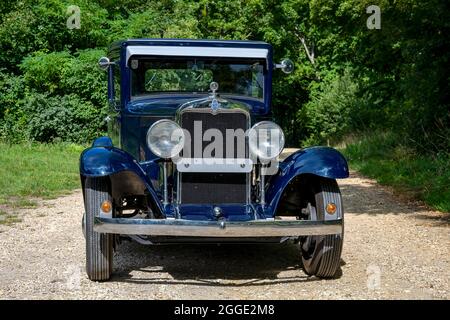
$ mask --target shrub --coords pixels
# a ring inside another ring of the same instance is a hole
[[[65,93],[75,93],[84,99],[92,102],[95,106],[104,107],[107,102],[107,86],[106,73],[98,67],[98,59],[105,55],[105,51],[98,49],[89,49],[79,51],[74,55],[62,73],[61,86]]]
[[[25,56],[37,51],[50,51],[57,52],[65,50],[75,51],[81,49],[106,46],[108,30],[104,28],[108,23],[108,11],[102,8],[100,4],[90,0],[78,0],[74,2],[67,0],[34,0],[32,1],[18,1],[13,10],[4,11],[4,15],[0,16],[0,65],[6,67],[9,71],[18,72],[17,67]],[[71,14],[66,11],[70,5],[78,5],[81,13],[81,20],[80,29],[68,29],[65,23]]]
[[[349,69],[346,69],[342,75],[335,73],[329,73],[325,79],[316,86],[312,88],[311,99],[298,113],[299,122],[305,125],[307,133],[307,137],[303,140],[303,144],[309,145],[314,144],[323,144],[337,141],[351,128],[351,113],[355,108],[358,103],[357,93],[358,85],[354,80]]]
[[[106,91],[107,85],[105,73],[97,66],[97,60],[106,53],[102,50],[87,49],[89,50],[82,50],[72,55],[68,51],[46,53],[44,52],[37,52],[25,58],[20,67],[23,73],[24,81],[29,88],[40,93],[46,93],[62,95],[74,93],[98,106],[102,106],[106,104]]]
[[[29,88],[41,93],[60,94],[64,94],[64,89],[62,81],[67,68],[70,68],[72,56],[66,51],[60,52],[56,52],[46,53],[42,51],[39,51],[25,58],[19,67],[22,70],[25,82]]]
[[[53,97],[43,94],[35,93],[28,96],[25,101],[24,108],[28,114],[29,119],[26,128],[27,136],[30,140],[42,142],[53,142],[64,141],[78,143],[84,143],[92,140],[103,133],[106,124],[101,120],[106,116],[104,109],[96,108],[91,102],[83,100],[75,94],[66,95],[62,97]]]
[[[0,140],[7,141],[11,143],[22,141],[27,137],[23,129],[26,125],[26,115],[23,109],[23,100],[25,92],[25,85],[23,77],[4,73],[0,73]]]
[[[102,121],[105,115],[107,82],[105,74],[97,66],[98,58],[104,54],[104,50],[95,50],[89,49],[80,51],[72,55],[67,51],[46,53],[41,51],[28,56],[20,65],[23,75],[17,76],[6,74],[0,74],[0,119],[2,119],[0,126],[0,139],[12,143],[28,140],[47,142],[57,139],[74,142],[86,142],[96,137],[104,129]]]

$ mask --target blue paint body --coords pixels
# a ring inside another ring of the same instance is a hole
[[[110,114],[111,122],[115,124],[118,145],[114,145],[109,137],[101,137],[95,140],[92,147],[82,152],[80,159],[80,174],[82,178],[110,176],[126,171],[133,172],[143,183],[157,210],[167,217],[176,217],[194,220],[215,220],[213,213],[213,205],[218,205],[222,208],[225,219],[232,221],[243,221],[258,218],[270,218],[274,216],[283,191],[292,179],[301,174],[311,174],[334,179],[348,177],[348,169],[346,161],[341,154],[332,148],[318,147],[308,148],[295,153],[279,164],[279,172],[270,178],[266,191],[266,205],[263,209],[258,203],[248,205],[244,204],[179,205],[163,205],[160,187],[160,171],[159,158],[150,151],[146,143],[146,134],[150,126],[156,121],[162,119],[174,119],[177,110],[183,103],[208,96],[187,94],[171,95],[152,95],[145,98],[131,99],[130,78],[130,69],[125,63],[126,48],[130,45],[186,46],[187,50],[191,46],[250,48],[266,48],[269,52],[265,82],[264,100],[260,101],[252,98],[229,96],[222,97],[236,100],[247,105],[251,114],[252,123],[265,119],[270,119],[272,84],[273,57],[272,48],[269,44],[261,42],[239,41],[230,41],[151,39],[118,41],[110,47],[109,57],[120,71],[121,92],[120,97],[120,111]],[[109,79],[109,93],[113,91],[112,79]],[[168,181],[173,183],[174,177],[170,176]]]

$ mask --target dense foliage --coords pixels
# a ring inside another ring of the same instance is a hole
[[[8,142],[33,140],[45,142],[59,140],[75,142],[87,142],[104,131],[106,77],[96,66],[97,59],[104,54],[109,43],[118,39],[132,37],[149,37],[247,39],[264,40],[274,45],[275,59],[290,57],[296,64],[295,72],[288,76],[277,72],[274,87],[274,114],[287,133],[289,145],[302,145],[336,143],[349,133],[376,130],[392,132],[400,144],[409,146],[419,152],[446,152],[450,149],[449,86],[449,63],[450,3],[444,0],[377,0],[286,0],[230,0],[225,2],[213,0],[186,1],[106,0],[13,0],[0,3],[0,138]],[[370,16],[365,9],[373,3],[381,7],[381,29],[369,30],[365,23]],[[73,12],[71,5],[80,7],[81,29],[69,29],[65,23]]]

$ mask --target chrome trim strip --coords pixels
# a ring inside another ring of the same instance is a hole
[[[251,159],[237,158],[181,158],[176,162],[177,170],[180,172],[208,172],[212,173],[216,172],[221,173],[248,173],[252,171],[253,162]]]
[[[168,176],[167,169],[168,163],[169,162],[165,161],[163,163],[163,205],[165,206],[169,204],[168,197]]]
[[[266,203],[265,202],[265,177],[261,169],[260,180],[260,203],[262,207],[264,207]]]
[[[126,234],[133,234],[157,236],[183,236],[206,237],[282,237],[289,236],[294,237],[301,236],[318,235],[341,234],[343,229],[342,220],[318,221],[304,221],[300,220],[274,221],[261,220],[245,221],[199,221],[179,219],[172,220],[160,219],[138,219],[116,218],[107,218],[95,217],[94,224],[94,231],[101,233]]]

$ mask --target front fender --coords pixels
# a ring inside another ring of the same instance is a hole
[[[144,185],[148,191],[154,203],[161,212],[164,212],[162,204],[153,186],[149,177],[146,172],[132,156],[126,152],[118,148],[113,147],[112,143],[108,143],[108,140],[103,137],[94,141],[93,146],[84,150],[80,157],[80,173],[82,180],[86,177],[98,177],[111,176],[125,171],[133,173]],[[119,184],[126,184],[128,181],[123,181]]]
[[[279,202],[279,201],[287,185],[296,177],[303,174],[309,174],[332,179],[347,178],[349,175],[348,165],[346,160],[340,152],[332,148],[326,147],[311,147],[296,152],[292,154],[281,163],[279,165],[279,170],[276,175],[272,176],[270,180],[266,195],[266,200],[274,216]]]
[[[146,174],[131,155],[124,151],[115,147],[93,146],[83,151],[80,157],[80,175],[88,177],[99,177],[111,175],[125,170],[129,170],[134,172],[142,178],[147,179],[145,176]]]

